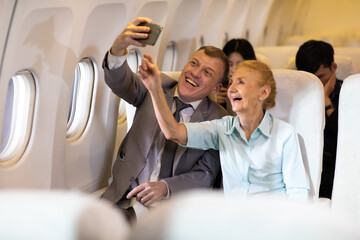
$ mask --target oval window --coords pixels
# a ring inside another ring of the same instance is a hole
[[[167,44],[165,55],[164,58],[162,71],[166,72],[170,72],[175,71],[176,62],[177,56],[176,43],[172,41]]]
[[[24,70],[18,72],[10,79],[7,92],[5,107],[2,130],[0,146],[0,166],[8,166],[17,162],[21,157],[25,151],[30,139],[33,122],[35,99],[36,93],[35,80],[33,75],[29,70]]]
[[[83,58],[76,66],[70,105],[67,126],[67,132],[66,137],[68,142],[76,140],[82,135],[87,125],[89,118],[91,110],[94,88],[95,76],[96,78],[95,69],[95,65],[90,58]]]
[[[135,73],[137,73],[142,59],[138,49],[130,49],[128,54],[127,61],[128,64],[131,70]]]

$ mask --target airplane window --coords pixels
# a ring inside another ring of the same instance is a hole
[[[31,72],[27,70],[23,70],[18,72],[10,79],[7,92],[5,107],[0,146],[0,166],[8,166],[17,162],[23,154],[28,144],[31,134],[34,111],[36,87],[34,77]]]
[[[163,63],[163,67],[162,71],[166,72],[175,71],[175,70],[177,55],[176,43],[172,41],[168,43],[167,46],[165,54]]]
[[[127,59],[128,64],[132,71],[136,73],[138,72],[138,69],[140,65],[142,59],[138,49],[130,49],[129,52]]]
[[[67,126],[67,132],[66,137],[68,142],[76,140],[83,134],[89,118],[93,95],[94,85],[96,75],[95,72],[95,65],[90,58],[83,58],[77,65],[75,70],[75,74],[73,84],[71,100],[69,111]]]

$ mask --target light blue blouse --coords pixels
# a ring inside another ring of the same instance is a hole
[[[273,117],[266,112],[263,119],[257,129],[253,132],[249,141],[247,141],[245,133],[241,128],[238,116],[226,116],[220,119],[198,123],[185,123],[188,138],[187,147],[203,149],[214,149],[219,150],[223,175],[223,183],[225,195],[239,194],[243,196],[264,194],[281,195],[300,200],[307,200],[309,192],[309,180],[303,162],[297,134],[294,128],[289,124]]]

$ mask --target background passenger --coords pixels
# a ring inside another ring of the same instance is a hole
[[[336,73],[337,65],[334,61],[334,52],[333,48],[330,44],[323,41],[309,40],[300,46],[296,56],[296,65],[297,69],[309,72],[315,75],[320,79],[324,86],[325,108],[326,119],[324,133],[323,165],[320,188],[319,193],[319,197],[331,198],[332,192],[335,167],[337,143],[338,123],[338,106],[340,89],[341,89],[342,80],[336,79]]]
[[[233,74],[237,65],[241,62],[245,60],[256,60],[255,52],[252,46],[248,40],[244,39],[233,39],[228,41],[223,48],[223,52],[225,53],[229,60],[229,74],[228,81],[225,81],[219,92],[216,93],[217,101],[220,104],[226,109],[233,115],[237,115],[231,110],[231,104],[227,96],[227,92],[228,82]]]
[[[170,110],[167,106],[161,85],[161,77],[160,72],[152,56],[146,54],[139,71],[142,80],[149,91],[154,103],[156,116],[159,121],[160,126],[166,137],[182,145],[198,149],[215,149],[220,151],[220,156],[224,190],[225,195],[239,194],[243,196],[269,194],[307,201],[309,192],[309,182],[303,162],[297,134],[293,126],[274,117],[265,110],[275,105],[276,85],[272,72],[267,65],[256,60],[243,61],[238,66],[229,83],[228,96],[231,101],[233,111],[236,112],[237,116],[226,116],[221,119],[195,123],[177,123],[173,117]]]
[[[102,196],[117,206],[132,218],[137,210],[151,205],[178,192],[193,188],[210,188],[214,182],[220,167],[218,150],[196,150],[179,147],[175,144],[175,149],[170,150],[168,145],[173,142],[166,140],[158,125],[150,95],[138,76],[130,70],[126,60],[128,46],[133,45],[139,47],[146,46],[134,39],[146,38],[149,28],[137,26],[141,22],[151,22],[151,19],[139,17],[128,24],[115,40],[110,50],[106,55],[103,64],[106,83],[116,95],[135,106],[137,110],[131,128],[125,137],[118,151],[117,158],[113,167],[113,181]],[[185,66],[178,80],[172,79],[168,76],[159,72],[159,80],[167,101],[166,105],[172,109],[178,108],[175,104],[175,98],[191,104],[179,112],[181,122],[202,121],[220,118],[228,113],[225,110],[207,97],[211,93],[215,93],[220,87],[222,82],[228,75],[229,68],[227,58],[221,49],[208,46],[197,50]]]

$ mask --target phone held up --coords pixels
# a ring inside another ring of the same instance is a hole
[[[163,26],[155,24],[144,22],[141,23],[137,25],[140,26],[146,26],[150,28],[150,32],[146,33],[148,34],[148,37],[145,39],[135,39],[139,42],[149,45],[155,45],[156,42],[161,32],[162,32]]]

